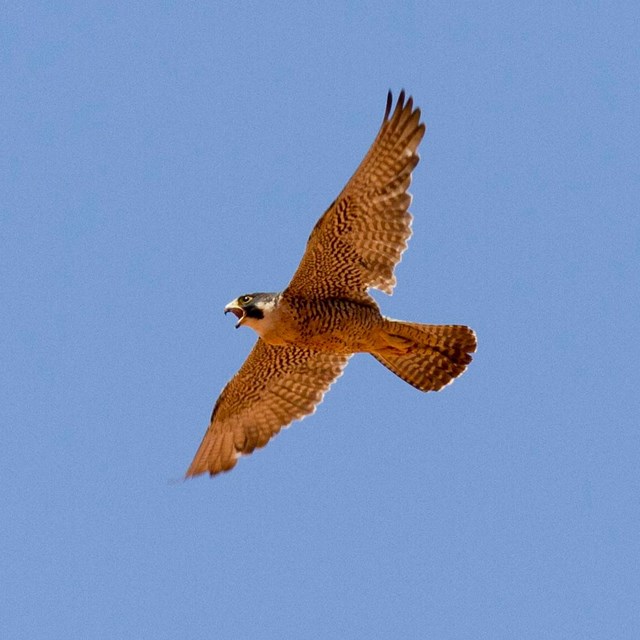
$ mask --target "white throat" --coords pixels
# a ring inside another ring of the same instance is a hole
[[[276,300],[271,300],[260,304],[258,307],[262,312],[264,317],[260,319],[249,317],[247,316],[243,322],[243,325],[251,328],[256,331],[260,337],[264,337],[273,331],[274,327],[276,304]]]

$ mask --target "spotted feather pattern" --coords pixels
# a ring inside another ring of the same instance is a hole
[[[234,467],[240,455],[253,453],[254,449],[262,447],[285,426],[313,412],[334,380],[339,377],[350,356],[312,351],[294,346],[273,346],[259,339],[241,368],[224,389],[215,405],[207,432],[186,475],[193,476],[207,472],[212,475],[229,470]]]
[[[402,91],[391,114],[392,96],[389,92],[383,123],[375,140],[362,162],[339,196],[320,219],[311,234],[302,260],[284,295],[315,297],[342,297],[368,299],[367,288],[375,288],[391,294],[396,281],[393,271],[395,266],[400,260],[411,234],[411,216],[408,209],[412,199],[408,191],[412,172],[419,160],[417,149],[425,131],[425,125],[420,123],[420,110],[413,107],[412,97],[406,101]]]

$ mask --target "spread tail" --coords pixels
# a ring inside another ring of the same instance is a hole
[[[380,362],[403,380],[422,391],[440,390],[463,372],[472,359],[470,354],[476,351],[477,343],[475,333],[468,327],[460,325],[432,325],[386,320],[382,333],[381,347],[371,353]]]

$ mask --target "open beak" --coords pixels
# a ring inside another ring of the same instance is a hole
[[[226,314],[230,312],[234,314],[238,319],[238,321],[235,326],[236,329],[241,326],[245,318],[245,314],[242,308],[238,305],[236,299],[227,305],[224,309],[224,313]]]

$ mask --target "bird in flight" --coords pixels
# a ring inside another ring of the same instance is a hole
[[[339,377],[352,354],[359,352],[369,353],[397,376],[421,391],[439,391],[465,370],[477,345],[475,333],[468,326],[423,324],[393,320],[383,316],[367,289],[374,288],[391,295],[396,282],[393,271],[407,245],[411,233],[410,196],[408,192],[412,172],[419,160],[417,149],[426,129],[420,121],[420,111],[402,91],[395,105],[389,91],[383,121],[374,142],[353,176],[316,224],[308,240],[304,255],[288,286],[280,293],[249,293],[236,298],[223,309],[237,316],[237,326],[250,326],[259,336],[243,366],[224,388],[213,409],[210,425],[185,476],[189,477],[208,472],[211,476],[234,468],[239,457],[266,445],[284,426],[313,412],[330,386]]]

